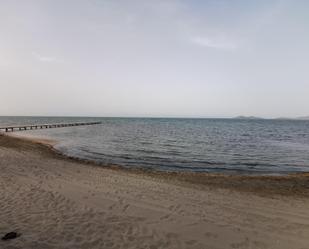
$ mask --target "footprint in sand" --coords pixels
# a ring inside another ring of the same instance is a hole
[[[210,238],[217,238],[218,236],[218,235],[210,232],[206,232],[205,235],[205,237]]]
[[[126,212],[127,210],[130,206],[129,204],[128,204],[124,206],[122,212]]]

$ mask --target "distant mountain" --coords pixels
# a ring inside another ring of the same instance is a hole
[[[263,119],[263,118],[252,116],[236,116],[238,117],[234,117],[234,119],[239,119],[252,120],[256,120]]]

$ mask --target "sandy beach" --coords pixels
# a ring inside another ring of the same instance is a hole
[[[17,238],[9,241],[0,241],[0,249],[22,249],[79,248],[83,249],[108,248],[169,248],[224,249],[228,248],[251,249],[279,248],[284,249],[309,249],[309,174],[285,176],[250,176],[227,176],[199,174],[162,173],[122,170],[117,167],[101,167],[89,162],[83,162],[67,158],[57,153],[47,145],[23,139],[0,135],[0,236],[15,230],[21,235]]]

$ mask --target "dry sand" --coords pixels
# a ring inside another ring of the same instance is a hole
[[[0,135],[0,235],[16,230],[22,236],[10,241],[0,241],[0,249],[73,248],[91,249],[100,248],[174,248],[223,249],[227,248],[252,249],[256,248],[309,249],[309,220],[308,175],[299,175],[284,177],[251,177],[208,175],[148,173],[98,167],[93,164],[65,158],[42,144]]]

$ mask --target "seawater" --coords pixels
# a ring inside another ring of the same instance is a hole
[[[61,128],[27,131],[20,131],[21,135],[52,139],[58,141],[55,148],[67,155],[99,162],[103,164],[115,164],[127,167],[138,167],[158,170],[179,171],[210,172],[257,174],[282,174],[294,172],[309,172],[309,121],[287,120],[249,120],[227,119],[176,119],[154,118],[83,118],[61,117],[0,117],[0,126],[9,125],[44,123],[79,122],[88,121],[102,121],[100,125]]]

